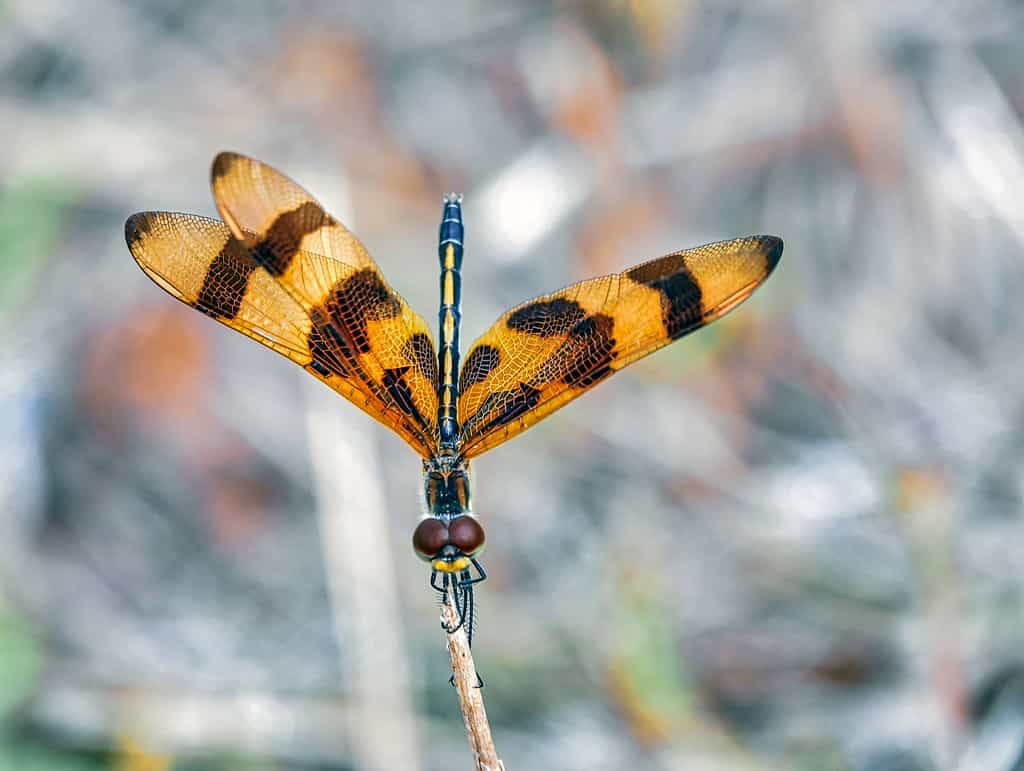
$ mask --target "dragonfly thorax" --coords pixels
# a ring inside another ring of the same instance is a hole
[[[449,519],[472,511],[470,488],[470,475],[468,462],[455,455],[442,455],[423,461],[424,478],[424,499],[426,512],[432,516]]]
[[[469,566],[471,558],[482,552],[485,541],[483,528],[472,513],[470,491],[470,477],[468,463],[454,455],[440,455],[424,462],[424,494],[426,515],[413,533],[413,546],[418,556],[431,563],[435,570],[446,572],[460,572]]]

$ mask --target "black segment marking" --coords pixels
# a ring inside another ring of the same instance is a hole
[[[333,326],[338,330],[344,330],[357,353],[369,353],[371,349],[367,323],[372,320],[384,320],[398,316],[402,311],[401,302],[386,285],[376,271],[370,268],[365,268],[340,281],[331,291],[325,303],[325,311]]]
[[[521,382],[518,388],[514,390],[490,393],[477,411],[464,425],[461,434],[462,438],[485,435],[495,428],[509,423],[527,412],[537,405],[541,396],[541,390]],[[502,408],[500,412],[482,426],[475,425],[487,418],[496,407]]]
[[[332,374],[347,378],[349,373],[346,361],[351,358],[351,350],[343,338],[321,309],[313,308],[310,314],[312,325],[308,340],[309,351],[318,372]]]
[[[253,258],[272,275],[279,276],[285,273],[301,246],[302,239],[323,226],[331,223],[331,219],[317,203],[307,202],[294,209],[280,214],[269,227],[264,237],[252,247]]]
[[[506,400],[505,409],[491,420],[485,428],[482,433],[486,433],[495,427],[508,424],[534,407],[540,399],[541,391],[521,382],[518,391],[504,393],[512,398]]]
[[[414,366],[432,385],[436,391],[438,384],[438,360],[430,336],[421,332],[413,335],[403,345],[402,353],[404,357],[412,361]]]
[[[661,292],[662,319],[669,337],[674,339],[694,329],[703,317],[702,292],[700,287],[686,267],[681,255],[670,255],[639,266],[627,272],[627,276],[633,280],[646,285]]]
[[[203,312],[215,318],[233,319],[238,315],[250,276],[259,266],[250,259],[240,243],[229,237],[223,247],[211,263],[204,277],[203,283],[196,301],[196,307]]]
[[[310,363],[310,365],[317,373],[326,378],[331,376],[333,374],[331,370],[322,364],[318,361],[315,360]]]
[[[421,426],[426,426],[424,419],[415,404],[410,387],[404,378],[410,367],[406,366],[384,370],[383,385],[400,410],[411,417]]]
[[[552,300],[540,300],[525,305],[511,313],[506,322],[507,327],[514,330],[542,337],[553,337],[567,332],[586,317],[586,313],[578,302],[557,298]]]
[[[459,389],[462,393],[469,387],[486,379],[491,372],[497,368],[501,358],[499,350],[493,346],[484,344],[476,347],[469,353],[463,364],[459,378]]]

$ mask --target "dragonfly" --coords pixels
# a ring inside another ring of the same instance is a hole
[[[440,298],[437,346],[428,325],[388,283],[362,243],[295,182],[267,164],[237,153],[223,152],[212,163],[211,184],[220,220],[184,213],[145,211],[129,216],[125,226],[126,245],[143,272],[172,296],[288,358],[404,439],[422,458],[424,511],[412,534],[412,548],[431,568],[429,583],[445,602],[450,593],[458,617],[449,634],[463,626],[473,635],[474,587],[488,576],[479,560],[487,541],[471,498],[470,460],[518,435],[633,362],[714,321],[744,301],[774,270],[784,249],[781,238],[765,235],[748,236],[678,251],[605,276],[591,278],[526,301],[504,313],[460,358],[460,339],[464,229],[461,194],[445,194],[439,232]]]

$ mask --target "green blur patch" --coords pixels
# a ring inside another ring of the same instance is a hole
[[[0,313],[4,313],[26,302],[38,277],[58,242],[68,211],[77,198],[67,184],[48,178],[24,178],[13,180],[0,190],[0,269],[3,277],[0,281]]]

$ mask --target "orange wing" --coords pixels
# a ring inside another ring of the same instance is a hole
[[[769,275],[781,257],[783,242],[774,236],[755,236],[683,250],[630,268],[624,272],[583,281],[549,295],[535,298],[505,313],[468,351],[460,371],[458,412],[461,425],[460,453],[468,459],[496,446],[538,422],[619,369],[722,316],[745,299]]]
[[[187,214],[148,212],[133,215],[126,224],[126,239],[136,261],[153,280],[177,298],[292,359],[402,437],[425,458],[436,452],[437,376],[436,350],[426,323],[389,287],[360,242],[325,212],[309,194],[270,167],[239,155],[220,154],[213,165],[214,194],[227,224]]]

